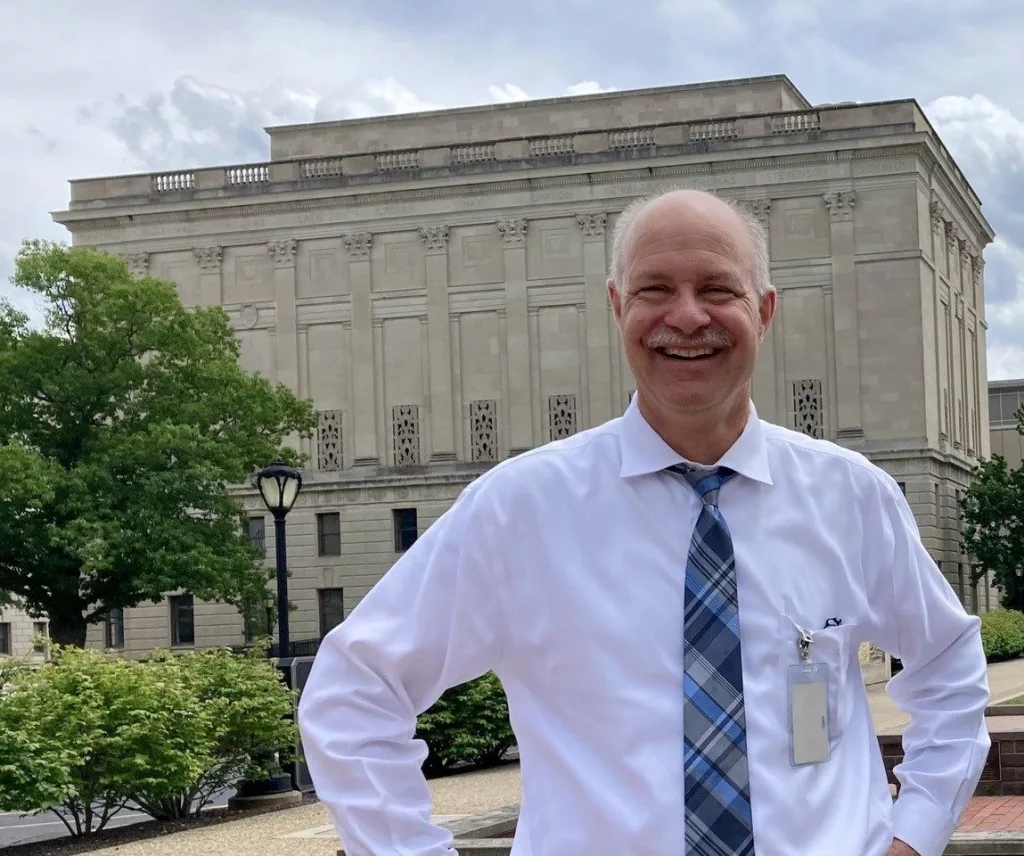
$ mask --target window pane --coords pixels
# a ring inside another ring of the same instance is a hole
[[[415,508],[408,509],[397,509],[393,510],[395,542],[395,552],[403,552],[409,549],[417,541],[418,533],[417,512]]]
[[[317,514],[318,538],[318,548],[320,556],[340,556],[340,513],[333,513]]]
[[[106,624],[106,646],[109,648],[120,649],[124,647],[124,622],[123,611],[120,609],[113,609],[109,612]]]
[[[11,635],[11,624],[6,622],[0,622],[0,654],[10,655],[12,652]]]
[[[39,641],[38,637],[48,638],[48,626],[47,622],[38,622],[33,622],[33,647],[35,652],[41,652],[45,650],[45,641]]]
[[[265,519],[261,516],[256,517],[250,517],[248,521],[248,537],[251,545],[259,551],[261,555],[265,555]]]
[[[320,632],[321,638],[326,635],[335,627],[342,623],[344,619],[344,588],[339,588],[319,589],[320,623]]]
[[[258,638],[266,637],[271,635],[271,616],[270,609],[265,602],[255,599],[250,599],[243,606],[243,629],[246,642],[251,642]]]
[[[172,640],[174,645],[185,645],[194,644],[194,620],[193,597],[189,595],[171,597],[172,625]]]

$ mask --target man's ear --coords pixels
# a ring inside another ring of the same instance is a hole
[[[777,292],[774,287],[768,290],[760,299],[759,308],[760,332],[760,342],[763,342],[765,336],[770,326],[777,307]]]
[[[621,296],[614,280],[610,279],[607,282],[608,295],[610,303],[613,310],[614,317],[617,325],[621,327]]]

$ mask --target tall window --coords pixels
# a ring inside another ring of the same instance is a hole
[[[340,513],[334,512],[317,514],[318,552],[318,556],[340,556]]]
[[[265,555],[265,518],[262,516],[253,516],[248,519],[248,537],[251,545],[258,550],[261,555]]]
[[[194,622],[194,600],[191,594],[171,596],[170,603],[172,644],[176,646],[191,645],[195,643]]]
[[[45,621],[37,621],[33,623],[33,648],[35,652],[42,653],[46,648],[46,640],[48,637],[48,623]]]
[[[12,655],[12,636],[11,623],[7,622],[0,622],[0,655]]]
[[[110,609],[105,624],[105,647],[112,649],[124,649],[124,614],[122,609]]]
[[[1011,428],[1017,426],[1016,411],[1024,402],[1024,390],[1016,389],[1007,389],[1003,390],[995,389],[989,393],[990,424],[992,428]]]
[[[319,622],[321,639],[335,627],[342,623],[344,619],[344,588],[328,588],[318,590],[319,608]]]
[[[405,552],[414,544],[418,537],[417,509],[413,508],[393,509],[393,517],[395,552]]]

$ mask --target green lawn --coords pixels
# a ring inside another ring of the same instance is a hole
[[[999,703],[1002,705],[1024,705],[1024,695],[1022,695]]]

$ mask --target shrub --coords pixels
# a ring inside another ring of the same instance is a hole
[[[990,662],[1014,658],[1024,653],[1024,614],[1018,611],[1005,609],[996,609],[981,614],[981,634],[985,656]]]
[[[209,739],[194,695],[177,682],[166,680],[166,675],[132,661],[115,658],[96,651],[51,645],[51,661],[36,669],[21,669],[11,676],[0,703],[0,809],[35,815],[52,809],[75,838],[100,832],[139,790],[166,797],[184,788],[202,772],[199,761]]]
[[[426,742],[429,752],[422,768],[427,775],[436,775],[457,766],[468,765],[482,767],[493,766],[516,741],[510,724],[507,700],[500,682],[496,675],[489,673],[479,678],[447,690],[436,703],[418,718],[416,737]]]
[[[137,791],[132,797],[145,812],[157,819],[173,819],[199,813],[217,793],[245,778],[258,778],[271,772],[272,764],[266,763],[276,751],[297,744],[298,734],[293,718],[293,695],[282,681],[273,661],[266,658],[266,646],[254,648],[239,657],[225,648],[175,656],[167,652],[157,652],[150,658],[150,667],[167,673],[175,683],[188,688],[198,707],[206,738],[199,764],[201,771],[188,785],[169,796],[164,792]]]
[[[88,836],[103,829],[111,818],[130,803],[158,819],[172,819],[199,812],[214,794],[245,777],[256,777],[269,773],[275,751],[296,744],[297,730],[291,718],[292,696],[263,649],[239,657],[224,649],[176,657],[160,651],[144,664],[101,652],[51,645],[52,660],[38,669],[6,664],[0,668],[3,686],[0,701],[0,810],[32,814],[54,810],[74,837]]]

